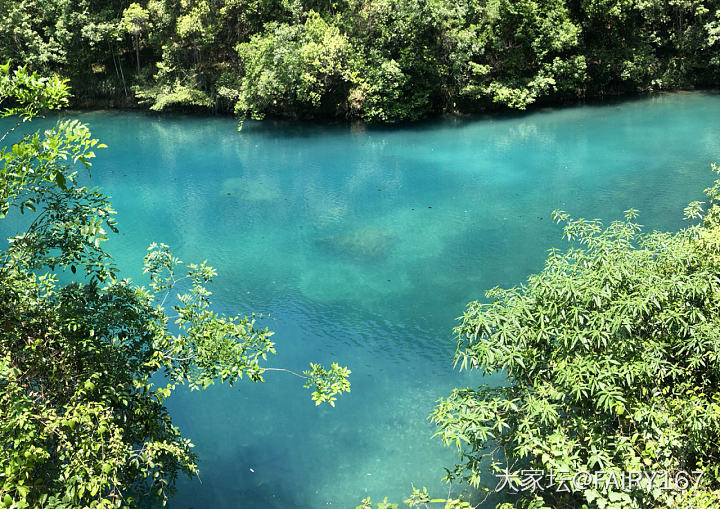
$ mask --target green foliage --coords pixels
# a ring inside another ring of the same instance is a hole
[[[138,37],[147,32],[150,27],[149,12],[137,3],[131,3],[123,12],[120,22],[120,29],[136,37]]]
[[[278,0],[149,0],[140,3],[129,0],[0,0],[0,62],[11,58],[45,74],[56,73],[69,77],[79,98],[125,99],[131,86],[140,102],[157,110],[169,108],[202,108],[237,112],[242,118],[269,115],[358,118],[370,122],[394,122],[417,119],[440,111],[475,111],[488,108],[524,109],[535,103],[686,87],[713,87],[720,76],[720,13],[718,0],[541,0],[347,0],[342,2]],[[125,69],[133,64],[136,71],[126,83]],[[124,34],[133,44],[117,44]]]
[[[256,316],[223,316],[212,311],[209,286],[216,273],[207,263],[191,264],[181,271],[182,264],[165,245],[151,244],[143,262],[149,288],[122,279],[102,246],[108,231],[117,232],[112,206],[102,191],[80,185],[76,168],[89,170],[95,149],[104,147],[78,121],[62,121],[50,130],[25,135],[21,141],[0,151],[0,214],[18,213],[30,216],[28,230],[9,239],[9,247],[0,253],[0,445],[0,503],[9,508],[59,507],[132,507],[153,499],[166,503],[178,475],[198,473],[192,445],[173,424],[163,403],[178,384],[201,390],[218,380],[232,385],[243,377],[261,383],[265,371],[287,371],[262,365],[275,350],[271,331],[256,324]],[[65,82],[40,78],[21,69],[11,73],[7,65],[0,68],[1,99],[14,100],[3,113],[28,120],[41,109],[62,107],[68,99]],[[305,386],[314,388],[313,401],[334,403],[336,394],[349,391],[348,370],[334,363],[329,370],[312,363]],[[60,283],[55,270],[69,271]]]
[[[720,506],[720,490],[710,491],[689,490],[685,495],[681,497],[676,506],[679,509],[710,509]]]
[[[386,496],[383,501],[376,504],[377,509],[397,509],[399,504],[389,503]],[[373,507],[369,497],[362,500],[360,505],[357,506],[356,509],[372,509]]]
[[[428,509],[430,504],[444,504],[444,509],[471,509],[472,506],[467,502],[457,499],[432,499],[424,486],[421,491],[413,486],[411,496],[403,502],[412,508],[423,508]]]
[[[132,36],[136,53],[137,72],[140,74],[140,59],[139,52],[141,36],[147,32],[151,26],[149,16],[149,12],[136,3],[131,3],[123,12],[122,18],[120,19],[119,28],[121,32],[126,32]]]
[[[1,0],[0,5],[0,61],[12,60],[46,76],[57,74],[70,78],[75,93],[83,95],[101,95],[122,93],[120,72],[115,45],[118,21],[117,15],[129,3],[124,0],[101,1],[97,0],[25,0],[21,1]]]
[[[531,505],[546,507],[644,507],[689,506],[701,500],[714,500],[720,483],[720,458],[713,442],[720,433],[720,226],[717,220],[720,182],[708,190],[709,208],[702,223],[675,233],[644,233],[635,221],[637,211],[628,210],[624,221],[616,221],[605,227],[597,220],[573,220],[564,212],[555,212],[556,220],[565,223],[564,236],[574,244],[567,252],[551,251],[543,270],[518,288],[489,290],[487,303],[470,302],[457,329],[458,345],[455,361],[463,369],[477,369],[486,374],[505,373],[508,386],[455,389],[448,398],[440,401],[431,417],[444,443],[456,445],[462,462],[448,472],[448,480],[460,480],[491,491],[496,486],[482,486],[483,476],[502,474],[507,469],[520,480],[522,469],[561,473],[571,478],[581,472],[621,475],[631,471],[681,472],[704,471],[697,493],[689,495],[649,486],[647,480],[629,490],[601,482],[598,486],[570,486],[570,492],[523,490],[517,495]],[[687,218],[701,215],[699,202],[686,209]]]
[[[431,505],[438,507],[434,504],[443,504],[443,509],[470,509],[474,508],[471,504],[460,499],[432,499],[424,486],[421,491],[413,486],[411,496],[403,502],[412,508],[420,508],[429,509]],[[386,496],[383,501],[376,503],[376,509],[396,509],[399,507],[397,503],[389,503]],[[368,497],[361,501],[360,505],[356,506],[356,509],[373,509],[372,500]]]
[[[0,117],[6,117],[15,116],[20,117],[23,121],[28,120],[43,110],[57,109],[67,104],[69,92],[65,81],[55,77],[51,78],[41,77],[35,73],[31,73],[24,67],[10,71],[10,62],[0,66],[0,96],[11,103],[0,109]]]
[[[524,109],[544,96],[553,95],[582,90],[585,79],[585,59],[579,52],[581,28],[571,18],[565,1],[559,0],[542,2],[498,0],[476,5],[465,13],[466,24],[454,32],[453,37],[457,41],[453,53],[457,65],[464,81],[460,94],[472,98],[489,98],[494,102],[518,109]]]
[[[351,371],[345,367],[341,367],[336,363],[332,363],[329,371],[322,366],[318,364],[310,363],[311,369],[303,372],[308,379],[304,387],[307,388],[315,388],[311,395],[317,406],[327,401],[334,408],[336,399],[335,395],[350,391],[349,375]]]
[[[589,81],[592,87],[591,92],[606,88],[626,91],[641,90],[655,90],[698,83],[707,85],[718,68],[713,56],[712,24],[707,23],[719,7],[716,1],[679,1],[675,2],[645,1],[608,2],[603,0],[588,0],[580,3],[579,15],[583,19],[584,51],[587,57]],[[625,42],[621,45],[616,43],[621,40]]]
[[[243,63],[243,72],[235,110],[241,117],[261,118],[267,113],[310,113],[313,108],[319,108],[324,97],[335,90],[345,88],[354,78],[349,63],[351,48],[347,37],[340,33],[336,27],[329,25],[315,11],[310,11],[304,23],[295,25],[270,23],[266,25],[264,33],[253,36],[250,41],[239,45],[238,52]]]
[[[212,99],[204,92],[191,85],[182,84],[179,80],[172,83],[168,83],[149,88],[144,88],[138,87],[134,88],[135,94],[142,104],[149,104],[152,111],[161,111],[173,107],[211,107],[213,103]]]
[[[376,0],[368,3],[357,1],[348,2],[348,8],[341,18],[342,27],[348,31],[359,54],[356,65],[360,69],[359,78],[349,96],[349,112],[351,116],[359,117],[367,121],[393,122],[419,119],[434,110],[435,104],[443,93],[442,65],[437,65],[447,60],[446,49],[438,44],[447,38],[442,29],[443,15],[446,11],[444,4],[417,0]]]

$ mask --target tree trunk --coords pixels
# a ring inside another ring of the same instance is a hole
[[[136,54],[137,73],[139,76],[140,72],[140,68],[139,51],[139,37],[135,34],[134,38]]]
[[[122,69],[121,64],[119,61],[119,57],[116,58],[116,54],[114,46],[109,42],[109,46],[111,51],[113,62],[115,69],[117,77],[121,79],[123,86],[124,92],[127,99],[127,95],[128,97],[127,89],[124,77],[124,73],[122,73]]]
[[[124,77],[124,73],[122,65],[122,62],[119,55],[117,56],[118,64],[122,78],[123,86],[126,98],[128,97],[128,95],[125,78]]]

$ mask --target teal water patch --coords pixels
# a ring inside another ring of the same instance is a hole
[[[213,288],[216,307],[226,313],[262,312],[270,316],[263,321],[276,332],[278,354],[268,364],[300,371],[311,361],[338,362],[352,369],[352,393],[342,396],[336,408],[315,407],[295,377],[273,373],[263,385],[215,386],[204,392],[176,392],[168,402],[175,423],[193,440],[200,458],[201,481],[181,481],[171,508],[284,508],[353,507],[365,496],[401,501],[414,486],[427,486],[436,497],[449,491],[440,479],[456,454],[443,448],[426,419],[436,401],[454,387],[481,383],[480,376],[452,371],[453,328],[466,303],[494,285],[516,285],[541,268],[548,248],[564,246],[559,226],[551,224],[551,210],[561,207],[577,217],[621,218],[623,210],[637,207],[648,230],[682,228],[682,209],[713,180],[708,165],[720,158],[720,96],[694,93],[666,95],[608,105],[544,110],[521,116],[437,120],[409,127],[367,128],[248,121],[240,134],[232,119],[117,112],[65,113],[83,120],[109,148],[98,153],[91,181],[112,195],[122,231],[107,244],[124,273],[138,280],[145,248],[153,241],[169,243],[180,258],[189,262],[207,260],[219,273]],[[483,383],[503,383],[498,376]]]

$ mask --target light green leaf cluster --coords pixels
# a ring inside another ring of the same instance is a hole
[[[442,498],[431,498],[426,488],[418,489],[413,486],[411,495],[408,499],[404,500],[404,504],[411,508],[419,508],[430,509],[431,506],[440,508],[435,504],[442,504],[443,509],[474,509],[470,503],[460,499],[450,498],[446,499]],[[386,496],[383,501],[375,504],[376,509],[396,509],[399,507],[397,503],[390,503]],[[373,504],[369,496],[362,500],[360,505],[356,506],[356,509],[373,509]]]
[[[354,80],[349,61],[352,49],[346,36],[335,27],[329,24],[316,12],[310,10],[303,24],[297,25],[271,23],[267,25],[264,33],[253,36],[249,42],[240,44],[237,49],[244,66],[244,78],[238,92],[238,98],[235,108],[236,113],[242,117],[261,118],[266,114],[284,111],[300,111],[320,107],[322,99],[333,89],[345,87]]]
[[[630,471],[679,472],[704,471],[699,491],[717,490],[720,485],[718,448],[713,445],[720,431],[720,224],[717,220],[719,183],[707,190],[709,207],[702,223],[675,233],[643,233],[635,210],[626,211],[625,219],[605,226],[598,220],[574,220],[560,210],[553,217],[564,224],[564,236],[573,243],[568,251],[551,250],[543,270],[518,288],[493,289],[486,293],[489,302],[470,302],[457,329],[458,345],[455,361],[462,369],[477,369],[486,374],[505,373],[508,386],[455,389],[449,397],[440,401],[431,416],[444,443],[457,446],[462,461],[447,476],[481,488],[481,479],[515,468],[568,473],[601,472],[618,476]],[[549,490],[524,495],[549,507],[663,507],[676,503],[682,492],[662,490],[644,480],[641,487],[624,490],[607,483],[566,493]],[[685,214],[689,218],[702,216],[701,204],[694,202]]]
[[[148,31],[151,26],[151,24],[148,11],[137,3],[132,3],[124,10],[119,26],[121,31],[123,31],[137,37]]]
[[[191,84],[185,84],[178,79],[174,82],[149,88],[135,87],[133,89],[137,98],[144,104],[150,104],[150,109],[154,111],[162,111],[174,107],[210,107],[213,103],[212,99],[204,92],[198,89]]]
[[[497,0],[480,4],[466,14],[474,22],[462,28],[456,36],[460,43],[454,53],[468,79],[459,93],[472,98],[488,97],[494,102],[516,109],[523,109],[545,96],[561,91],[581,89],[586,79],[584,58],[579,52],[581,28],[571,18],[566,4],[563,0],[547,2]]]
[[[13,116],[20,117],[22,121],[26,121],[37,115],[40,111],[60,108],[68,104],[69,90],[67,86],[67,81],[56,77],[49,78],[39,76],[38,74],[29,72],[25,66],[10,71],[10,61],[0,66],[0,96],[11,104],[0,109],[0,117],[8,117]]]
[[[305,388],[314,388],[312,394],[312,398],[318,406],[326,401],[334,408],[336,399],[334,396],[346,392],[350,392],[350,387],[349,376],[351,371],[345,367],[341,367],[336,363],[332,363],[329,370],[318,364],[310,363],[310,369],[302,372],[308,379]]]

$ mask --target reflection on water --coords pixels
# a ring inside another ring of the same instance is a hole
[[[438,497],[447,494],[442,467],[453,463],[455,452],[443,449],[426,420],[435,400],[455,386],[479,383],[479,376],[452,372],[452,328],[466,303],[494,285],[515,285],[542,266],[547,248],[562,245],[559,228],[550,221],[551,210],[561,207],[576,216],[618,218],[626,208],[638,208],[648,228],[681,227],[682,207],[699,196],[712,177],[707,167],[720,156],[720,98],[707,94],[682,94],[610,105],[540,111],[532,114],[471,120],[445,119],[402,128],[371,128],[247,122],[239,135],[232,119],[103,112],[78,114],[110,148],[101,152],[94,166],[94,181],[113,196],[122,232],[108,245],[121,268],[137,279],[145,246],[154,241],[169,243],[186,262],[206,260],[218,269],[213,298],[221,312],[269,312],[266,324],[277,332],[278,355],[270,364],[302,371],[310,360],[341,362],[352,370],[352,393],[341,398],[336,408],[316,408],[293,377],[271,376],[265,385],[213,388],[202,393],[179,392],[168,401],[176,423],[198,447],[202,482],[181,482],[172,507],[353,507],[363,497],[404,499],[412,484],[428,486]]]

